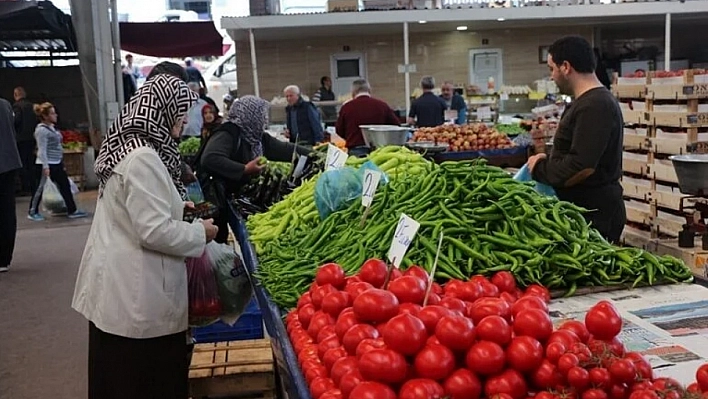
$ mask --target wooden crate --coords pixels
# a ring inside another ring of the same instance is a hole
[[[628,153],[623,153],[622,166],[623,171],[629,173],[639,175],[643,175],[647,172],[648,158],[645,154],[642,160],[632,157],[636,155]]]
[[[660,190],[656,189],[651,191],[649,195],[650,200],[655,202],[657,206],[663,208],[670,209],[674,211],[680,211],[681,207],[681,202],[682,198],[688,196],[677,191],[672,191]]]
[[[623,148],[626,150],[645,150],[649,148],[649,139],[645,136],[634,134],[627,134],[625,133],[623,137]]]
[[[621,183],[623,190],[623,194],[628,197],[648,202],[651,198],[652,187],[650,186],[638,184],[626,178],[622,178]]]
[[[651,251],[655,246],[654,240],[651,237],[651,233],[647,231],[640,230],[630,226],[625,226],[624,230],[623,230],[620,242],[622,245],[631,247],[640,248]]]
[[[611,90],[614,95],[618,98],[623,99],[644,99],[646,92],[646,86],[643,84],[615,84],[617,85],[612,85]]]
[[[686,222],[685,217],[676,216],[662,211],[658,211],[654,219],[653,227],[656,231],[658,235],[667,235],[673,237],[678,237],[679,232],[683,230],[683,226]]]
[[[674,183],[678,184],[678,180],[677,175],[674,168],[672,164],[659,163],[657,160],[653,163],[648,165],[648,176],[655,180]]]
[[[647,119],[644,111],[622,109],[622,114],[624,123],[627,124],[645,125],[648,123],[648,119]]]
[[[680,155],[686,153],[687,143],[688,145],[688,139],[687,135],[676,134],[680,138],[653,137],[649,139],[652,152],[660,154]]]
[[[677,239],[658,240],[655,250],[651,251],[659,255],[670,255],[683,260],[692,270],[695,275],[702,277],[708,277],[708,251],[702,249],[700,237],[695,239],[695,248],[679,248]]]
[[[216,397],[276,399],[276,386],[273,356],[270,339],[240,341],[224,342],[209,344],[199,344],[195,346],[189,373],[191,395],[193,399]]]
[[[646,98],[657,100],[679,100],[700,99],[704,99],[708,98],[708,84],[697,84],[659,85],[651,85],[647,86]]]
[[[649,225],[651,224],[653,218],[651,208],[649,204],[645,204],[637,201],[630,201],[624,200],[625,204],[627,221],[640,224]]]
[[[651,112],[649,111],[644,113],[645,122],[644,123],[656,126],[679,127],[708,127],[708,113],[688,112]]]

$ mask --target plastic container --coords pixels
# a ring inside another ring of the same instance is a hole
[[[262,314],[255,298],[252,298],[245,311],[238,319],[236,323],[232,326],[219,321],[208,326],[193,328],[192,332],[195,343],[209,343],[230,341],[243,340],[260,339],[264,337]]]

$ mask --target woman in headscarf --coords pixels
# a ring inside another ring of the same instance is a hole
[[[221,124],[223,122],[221,117],[218,114],[218,112],[215,107],[209,104],[203,106],[201,111],[203,120],[202,129],[202,140],[206,140]]]
[[[233,102],[228,115],[228,121],[221,125],[206,142],[202,153],[197,156],[201,169],[198,173],[201,182],[211,177],[223,191],[223,195],[227,198],[248,182],[250,178],[261,173],[264,166],[259,162],[262,156],[272,161],[291,162],[294,152],[300,155],[308,155],[311,151],[304,147],[280,141],[264,131],[268,124],[268,116],[270,104],[266,100],[253,96],[245,96]],[[228,235],[227,223],[228,219],[228,210],[224,208],[216,219],[216,224],[219,228],[219,233],[214,240],[218,242],[226,242]]]
[[[174,139],[180,135],[186,113],[197,98],[180,79],[162,73],[146,82],[123,108],[120,116],[114,121],[103,143],[94,167],[99,180],[99,195],[96,211],[79,270],[72,306],[89,320],[89,399],[136,399],[147,398],[184,399],[188,397],[187,327],[188,321],[187,274],[184,261],[185,257],[198,257],[203,253],[206,244],[216,236],[217,228],[210,221],[183,222],[185,190],[180,180],[180,159]]]

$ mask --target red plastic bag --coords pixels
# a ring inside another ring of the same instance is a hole
[[[218,288],[217,283],[207,251],[197,258],[187,258],[186,264],[188,277],[188,282],[189,326],[204,326],[213,323],[219,319],[222,311],[222,305],[218,293]]]

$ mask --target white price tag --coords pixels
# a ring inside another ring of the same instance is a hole
[[[345,164],[348,156],[347,153],[341,150],[335,146],[329,143],[327,154],[325,166],[325,170],[336,169],[343,167]]]
[[[303,171],[307,161],[307,156],[301,155],[299,158],[295,168],[293,172],[293,178],[296,179],[300,177]]]
[[[364,172],[364,177],[362,191],[362,205],[365,207],[369,207],[371,204],[381,178],[381,173],[377,171],[366,169]]]
[[[388,258],[395,267],[399,268],[402,260],[404,257],[407,250],[415,236],[421,224],[404,214],[402,213],[395,231],[394,235],[388,254]]]
[[[446,110],[444,114],[444,119],[447,121],[456,121],[458,117],[458,111],[456,110]]]

